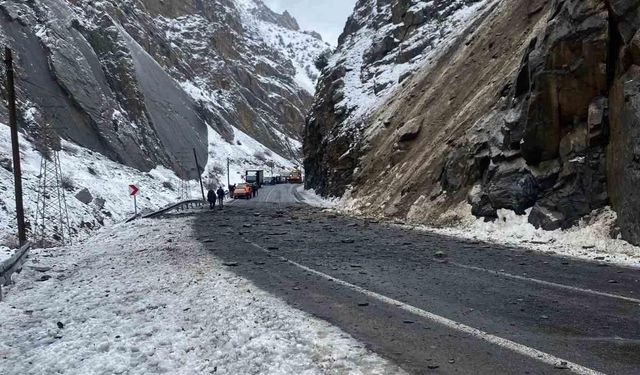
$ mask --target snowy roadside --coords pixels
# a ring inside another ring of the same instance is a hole
[[[640,268],[640,248],[618,238],[612,238],[612,234],[615,230],[617,216],[609,207],[593,213],[571,229],[548,231],[537,229],[528,222],[528,215],[518,216],[511,210],[498,210],[499,218],[492,222],[486,222],[473,216],[467,203],[463,202],[442,216],[441,221],[451,224],[438,227],[376,217],[379,220],[408,229],[421,231],[473,241],[479,241],[509,247],[523,248],[551,255],[558,255],[577,259],[601,262],[626,267]],[[358,202],[346,194],[342,199],[334,202],[333,209],[341,214],[367,218],[358,207]]]
[[[608,208],[588,219],[584,219],[575,227],[565,230],[547,231],[539,229],[528,223],[527,216],[518,216],[513,211],[499,210],[499,218],[493,222],[485,222],[469,215],[465,216],[458,225],[445,228],[439,228],[421,225],[402,225],[402,227],[475,241],[480,241],[499,245],[529,249],[551,255],[555,254],[572,258],[613,264],[627,267],[640,268],[640,247],[634,246],[624,240],[611,238],[610,234],[616,219],[616,214]]]
[[[603,262],[628,267],[640,268],[640,247],[634,246],[623,240],[611,238],[611,230],[615,227],[616,215],[611,209],[605,209],[594,213],[588,218],[583,219],[578,225],[566,230],[547,231],[539,229],[528,223],[528,215],[518,216],[513,211],[499,210],[499,218],[493,222],[486,222],[471,216],[467,207],[456,211],[463,213],[458,216],[463,218],[457,226],[445,228],[436,228],[425,226],[412,226],[414,229],[471,240],[529,249],[551,255],[555,254],[578,259]]]
[[[296,189],[296,191],[302,200],[302,202],[313,207],[326,208],[335,208],[338,203],[338,199],[327,199],[317,195],[313,189],[305,190],[304,185],[299,185]]]
[[[120,224],[104,230],[82,245],[65,248],[34,250],[30,260],[0,305],[0,316],[4,317],[0,330],[0,355],[3,373],[18,374],[65,373],[69,374],[108,373],[146,374],[151,373],[193,374],[202,373],[243,374],[255,373],[276,374],[375,374],[402,373],[398,368],[365,349],[355,340],[337,328],[292,308],[224,268],[220,261],[207,252],[193,238],[190,218],[174,218],[162,220],[141,220],[128,225]]]

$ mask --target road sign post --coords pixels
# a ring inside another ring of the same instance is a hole
[[[138,215],[137,210],[137,195],[139,191],[139,188],[135,185],[131,184],[133,185],[129,185],[129,188],[130,196],[132,196],[134,200],[134,213],[136,217]]]

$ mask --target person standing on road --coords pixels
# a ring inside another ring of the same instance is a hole
[[[217,191],[218,202],[221,209],[223,208],[225,193],[224,189],[220,186]]]
[[[214,209],[215,208],[216,198],[216,194],[211,188],[208,192],[207,197],[207,199],[210,205],[210,209]]]
[[[232,199],[235,197],[233,196],[235,189],[235,185],[229,185],[229,195],[230,199]]]

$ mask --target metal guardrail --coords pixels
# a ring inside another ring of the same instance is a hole
[[[22,266],[26,260],[28,252],[31,248],[32,244],[28,242],[15,252],[14,255],[0,264],[0,301],[3,299],[2,286],[10,285],[12,282],[12,276],[15,272],[19,272],[22,270]]]
[[[179,210],[192,208],[201,207],[206,203],[201,200],[186,200],[188,201],[183,201],[169,206],[154,212],[148,214],[142,215],[138,215],[130,218],[125,222],[129,223],[139,218],[154,218],[175,210]]]

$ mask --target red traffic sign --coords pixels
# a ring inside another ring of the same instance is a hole
[[[136,196],[138,194],[139,190],[139,188],[137,186],[133,185],[129,185],[129,188],[130,196]]]

